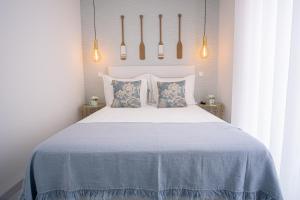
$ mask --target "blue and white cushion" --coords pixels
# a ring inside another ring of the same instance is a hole
[[[158,105],[157,103],[158,108],[163,108],[182,107],[186,107],[187,105],[185,98],[185,80],[181,81],[175,82],[157,82],[158,92],[159,95],[158,100]]]
[[[111,107],[116,108],[126,108],[124,107],[136,108],[141,107],[140,94],[141,85],[141,81],[121,81],[113,80],[112,83],[114,95],[114,99],[112,105],[111,103]]]

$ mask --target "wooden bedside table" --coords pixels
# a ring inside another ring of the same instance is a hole
[[[224,113],[224,105],[221,103],[216,103],[215,105],[203,104],[198,104],[199,106],[212,114],[222,119],[223,119]]]
[[[97,111],[103,108],[104,106],[105,108],[105,104],[104,103],[100,103],[96,106],[92,106],[88,104],[84,104],[81,108],[81,118],[84,118]]]

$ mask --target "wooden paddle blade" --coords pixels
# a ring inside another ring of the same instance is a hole
[[[140,20],[141,36],[141,41],[139,47],[139,52],[140,60],[145,60],[145,46],[143,42],[143,15],[140,15]]]
[[[177,59],[182,59],[182,50],[183,52],[182,48],[183,49],[181,41],[180,40],[177,44]]]
[[[139,46],[139,52],[140,60],[145,60],[145,46],[143,42],[141,42]]]
[[[179,39],[177,45],[177,59],[181,59],[182,57],[182,50],[183,52],[182,48],[183,49],[181,41],[181,16],[183,15],[179,14],[178,15],[178,33]]]

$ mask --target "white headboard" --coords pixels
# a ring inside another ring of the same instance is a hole
[[[116,66],[108,67],[108,74],[114,77],[123,78],[130,78],[143,74],[152,74],[156,75],[160,77],[183,77],[188,75],[195,74],[195,66],[191,65],[176,65],[172,66]]]

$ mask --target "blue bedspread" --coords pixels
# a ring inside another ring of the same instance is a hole
[[[186,199],[191,200],[283,200],[281,194],[274,165],[270,154],[262,144],[244,132],[226,123],[91,123],[77,123],[51,137],[37,147],[34,151],[28,167],[21,197],[22,200],[59,200],[63,199],[74,200],[82,199],[87,200],[135,199],[144,200]]]

